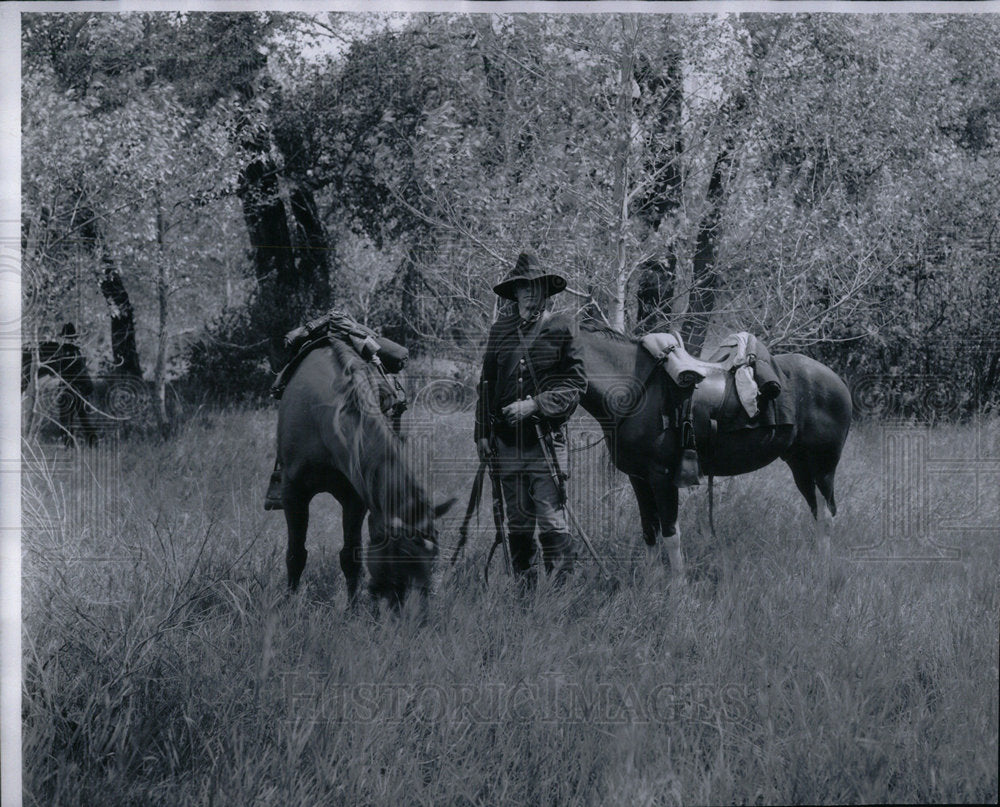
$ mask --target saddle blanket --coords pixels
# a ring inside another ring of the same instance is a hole
[[[795,423],[795,403],[791,394],[784,392],[771,399],[755,396],[754,407],[748,407],[744,396],[739,389],[739,370],[735,373],[727,373],[711,376],[698,384],[692,393],[692,405],[695,422],[702,419],[711,422],[712,431],[730,432],[763,427],[790,425]],[[781,368],[775,364],[774,369],[776,377],[786,380]]]
[[[781,385],[771,365],[770,353],[764,344],[749,332],[736,332],[725,339],[705,361],[719,364],[734,375],[736,392],[749,418],[757,417],[758,409],[758,396],[765,402],[777,397],[781,390]]]

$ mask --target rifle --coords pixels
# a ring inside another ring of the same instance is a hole
[[[460,537],[451,561],[452,565],[456,562],[467,541],[468,535],[468,525],[474,512],[478,509],[486,470],[489,470],[493,500],[493,512],[496,531],[496,537],[488,555],[484,577],[488,583],[488,569],[497,548],[502,546],[506,571],[511,574],[511,564],[506,534],[504,505],[502,495],[502,489],[495,468],[495,459],[482,460],[475,476],[465,517],[460,528]]]
[[[465,546],[468,536],[468,526],[472,516],[477,511],[480,502],[484,477],[487,463],[484,459],[480,464],[475,475],[465,516],[459,531],[459,540],[450,564],[454,565]]]
[[[565,482],[566,477],[560,472],[557,455],[551,442],[551,433],[544,430],[541,424],[536,419],[535,427],[545,461],[557,489],[561,506],[566,513],[587,549],[598,565],[604,577],[609,581],[613,579],[603,561],[596,552],[587,535],[577,518],[574,509],[569,505]]]
[[[561,473],[558,463],[558,459],[553,445],[551,441],[551,431],[543,428],[542,424],[537,418],[533,418],[536,432],[547,467],[557,489],[561,507],[566,513],[587,549],[598,565],[604,577],[609,581],[613,580],[603,561],[597,553],[569,503],[565,483],[566,477]],[[518,335],[524,358],[536,392],[541,390],[529,353],[523,334],[518,329]]]
[[[505,507],[494,443],[491,447],[491,452],[485,461],[490,476],[493,505],[493,512],[496,534],[494,542],[488,554],[483,578],[488,582],[489,567],[494,553],[499,545],[503,550],[505,570],[509,576],[512,572],[511,560],[507,533],[505,523]],[[491,435],[493,431],[492,422],[493,414],[490,406],[488,381],[483,378],[481,393],[481,416],[484,422],[489,421]]]
[[[502,489],[496,464],[495,454],[480,461],[470,494],[470,498],[460,532],[459,540],[452,558],[453,565],[467,542],[468,534],[468,526],[473,513],[477,511],[481,499],[482,489],[485,473],[489,471],[493,501],[493,512],[496,536],[488,555],[484,577],[488,583],[488,569],[497,548],[502,546],[507,574],[511,574],[511,563],[505,525],[505,513]],[[484,419],[489,417],[488,382],[483,379],[481,394],[482,415]]]
[[[505,522],[505,514],[502,487],[500,481],[495,453],[486,461],[491,482],[493,501],[493,512],[496,529],[496,537],[488,555],[484,572],[484,579],[488,582],[489,567],[493,556],[498,546],[502,546],[503,552],[505,569],[509,576],[512,572]]]

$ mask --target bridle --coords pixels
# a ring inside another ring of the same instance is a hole
[[[403,524],[397,526],[392,526],[386,527],[385,532],[386,537],[390,540],[415,543],[421,546],[425,549],[437,552],[439,547],[436,532],[432,530],[421,529],[414,527],[410,527]]]

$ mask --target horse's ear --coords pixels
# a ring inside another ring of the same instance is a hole
[[[444,515],[453,505],[457,499],[457,497],[453,497],[443,503],[439,504],[434,507],[434,517],[436,519]]]
[[[673,329],[670,333],[676,340],[679,347],[683,349],[684,348],[684,344],[679,331]]]

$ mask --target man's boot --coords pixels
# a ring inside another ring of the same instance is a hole
[[[547,573],[554,574],[554,582],[561,583],[573,572],[574,563],[572,538],[568,532],[554,532],[541,535],[540,540],[542,544],[544,562]]]
[[[523,532],[519,530],[512,530],[509,534],[511,558],[514,575],[520,587],[527,591],[534,588],[537,577],[537,571],[532,565],[532,560],[535,550],[533,530],[529,532]]]

